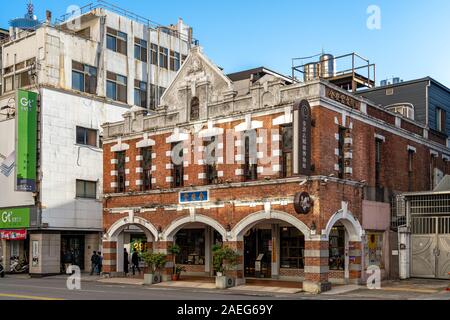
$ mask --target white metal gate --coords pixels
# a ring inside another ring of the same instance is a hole
[[[412,216],[411,219],[411,277],[433,278],[448,279],[450,270],[450,216]]]

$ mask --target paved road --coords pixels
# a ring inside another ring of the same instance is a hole
[[[266,294],[251,292],[221,291],[202,289],[155,288],[150,286],[134,285],[107,284],[94,281],[82,281],[80,290],[68,290],[65,279],[61,277],[35,278],[30,278],[26,276],[8,275],[4,278],[0,278],[0,300],[264,300],[268,299],[283,300],[341,300],[368,299],[372,300],[383,299],[395,300],[408,299],[450,299],[450,294],[443,291],[436,294],[429,294],[407,291],[393,291],[360,289],[349,292],[334,294],[312,295],[304,293],[294,294]]]

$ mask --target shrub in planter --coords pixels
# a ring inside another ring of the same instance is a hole
[[[167,255],[160,253],[155,253],[145,252],[141,254],[141,258],[144,260],[148,267],[150,273],[144,275],[144,284],[152,284],[161,282],[161,269],[166,265]]]
[[[174,281],[178,281],[180,278],[181,272],[185,272],[186,270],[187,269],[183,266],[176,266],[175,268],[175,272],[172,276],[172,280]]]
[[[215,245],[212,249],[213,253],[213,266],[216,273],[216,288],[223,289],[228,288],[234,286],[235,279],[227,276],[226,273],[237,265],[238,253],[234,250],[228,247],[219,245]]]
[[[173,281],[179,280],[179,276],[180,277],[182,271],[184,271],[186,270],[182,267],[177,267],[176,262],[176,256],[181,253],[181,249],[177,244],[173,244],[168,248],[168,252],[172,255],[172,261],[173,265],[172,274],[172,280],[175,280]]]

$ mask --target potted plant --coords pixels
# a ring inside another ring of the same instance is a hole
[[[144,274],[144,284],[153,284],[161,282],[161,270],[166,264],[167,255],[160,253],[155,253],[145,252],[140,255],[147,265],[149,269],[150,274]]]
[[[221,289],[225,289],[234,286],[236,280],[226,275],[227,271],[233,268],[237,265],[238,253],[234,250],[226,246],[218,245],[214,245],[212,249],[213,251],[213,266],[216,273],[216,288]]]
[[[175,281],[179,280],[180,275],[182,271],[185,271],[185,268],[180,266],[181,267],[177,267],[176,263],[176,259],[177,255],[179,255],[181,251],[181,249],[177,244],[173,244],[168,248],[168,252],[172,255],[172,266],[173,270],[172,275],[172,280]]]
[[[175,268],[175,272],[172,276],[172,280],[174,281],[178,281],[180,278],[181,272],[185,272],[186,270],[187,269],[183,266],[176,266]]]

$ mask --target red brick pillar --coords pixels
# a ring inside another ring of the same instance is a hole
[[[234,250],[238,253],[237,265],[231,270],[227,271],[227,276],[231,277],[236,279],[236,285],[241,285],[245,283],[244,272],[244,242],[242,241],[226,241],[225,243],[224,241],[224,246],[228,247]]]
[[[115,273],[117,270],[117,242],[115,241],[103,241],[103,272],[108,273]]]
[[[359,242],[349,241],[348,245],[349,253],[349,266],[348,264],[349,272],[349,282],[352,283],[359,284],[361,283],[362,271],[362,242]]]
[[[153,252],[167,254],[167,262],[161,273],[162,273],[162,280],[165,281],[171,281],[171,277],[173,273],[173,257],[170,253],[169,255],[168,248],[174,243],[171,241],[158,241],[153,243]]]
[[[304,291],[317,294],[331,289],[331,285],[328,280],[329,266],[329,242],[322,240],[310,240],[305,242],[305,260],[303,289]]]

